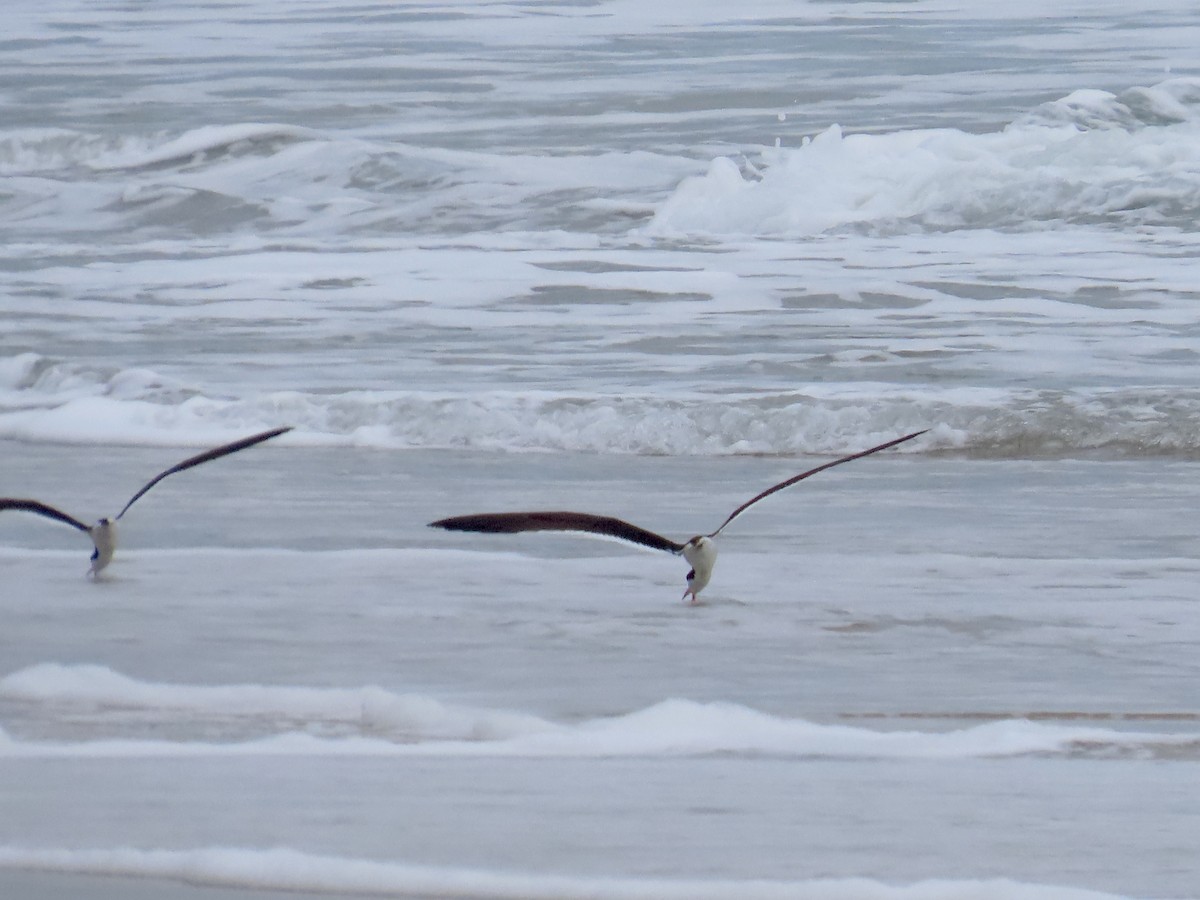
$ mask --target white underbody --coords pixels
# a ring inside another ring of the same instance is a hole
[[[692,566],[692,570],[688,576],[688,586],[684,593],[685,599],[690,593],[693,603],[697,601],[699,592],[704,589],[710,581],[717,554],[716,544],[712,539],[706,536],[698,536],[692,538],[683,548],[681,552],[684,557]]]
[[[89,529],[89,534],[95,546],[91,567],[88,574],[94,578],[111,562],[117,543],[117,533],[115,521],[106,518],[100,520]]]

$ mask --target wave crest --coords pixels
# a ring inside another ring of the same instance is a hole
[[[1101,91],[1080,91],[1035,110],[998,133],[973,134],[950,128],[874,134],[845,134],[837,124],[796,147],[767,151],[760,167],[726,157],[715,159],[706,174],[686,179],[658,209],[647,231],[653,234],[811,235],[847,229],[889,233],[919,230],[1042,228],[1046,223],[1193,224],[1200,212],[1200,79],[1178,79],[1150,88],[1135,88],[1119,96]]]
[[[122,737],[68,742],[19,741],[0,730],[0,756],[19,757],[249,755],[408,755],[596,758],[601,757],[661,757],[734,754],[819,758],[947,759],[1045,755],[1187,754],[1197,752],[1195,735],[1126,732],[1072,723],[1061,724],[1004,718],[951,731],[880,731],[777,715],[730,703],[669,699],[627,714],[559,723],[523,713],[449,706],[427,696],[395,693],[376,686],[353,689],[256,685],[180,685],[137,681],[101,666],[42,664],[0,678],[0,701],[36,703],[57,715],[70,710],[74,721],[89,720],[95,730],[124,733],[152,724],[154,739]],[[175,741],[159,737],[175,732]]]

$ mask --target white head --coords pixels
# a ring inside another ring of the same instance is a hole
[[[94,579],[111,561],[117,545],[117,534],[115,521],[107,518],[101,518],[96,524],[89,529],[89,534],[95,546],[91,559],[92,563],[88,574]]]
[[[698,594],[710,581],[717,554],[715,542],[709,536],[695,536],[686,543],[681,552],[692,568],[687,577],[688,585],[682,597],[686,599],[690,593],[693,603],[698,602]]]

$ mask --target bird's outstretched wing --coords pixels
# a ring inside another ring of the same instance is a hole
[[[115,518],[120,519],[134,503],[160,481],[170,475],[198,465],[242,450],[292,430],[291,426],[274,429],[253,435],[209,450],[187,459],[161,472],[139,490],[127,503]]]
[[[85,532],[90,532],[90,526],[55,508],[36,500],[16,498],[0,498],[0,511],[11,509],[32,512],[65,523]]]
[[[828,462],[787,479],[761,492],[735,509],[717,529],[707,536],[715,537],[740,514],[759,501],[804,479],[828,469],[875,453],[898,445],[926,433],[928,428],[884,443],[863,451]]]
[[[624,540],[654,549],[680,554],[684,545],[632,524],[613,517],[566,511],[535,511],[531,512],[489,513],[459,516],[431,522],[430,526],[449,530],[485,533],[515,533],[531,531],[555,531],[582,532]]]

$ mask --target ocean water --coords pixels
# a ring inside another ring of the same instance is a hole
[[[98,583],[86,579],[88,540],[61,524],[16,512],[0,514],[0,887],[5,898],[301,896],[1075,900],[1200,897],[1200,543],[1194,514],[1200,499],[1200,21],[1180,0],[1141,3],[715,2],[160,3],[10,3],[0,55],[0,495],[38,498],[87,520],[115,513],[150,476],[201,448],[285,423],[285,437],[163,481],[128,514],[116,560]],[[715,578],[696,607],[682,602],[684,562],[622,544],[561,535],[479,536],[429,530],[433,518],[492,509],[561,508],[613,514],[677,539],[713,529],[748,496],[829,458],[927,427],[912,444],[823,473],[755,507],[722,534]]]

